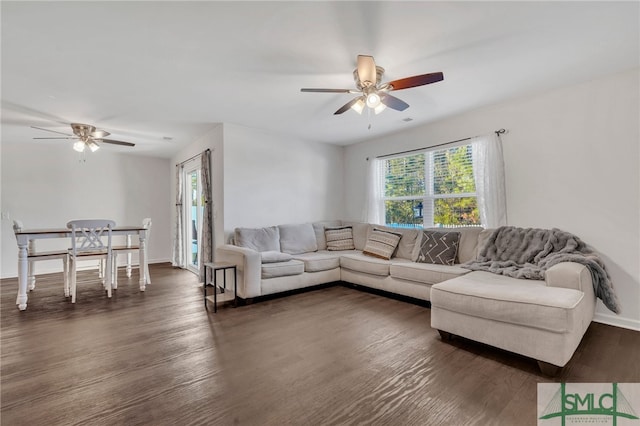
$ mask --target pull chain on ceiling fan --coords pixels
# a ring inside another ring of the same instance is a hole
[[[110,139],[104,139],[111,134],[103,130],[97,130],[95,126],[77,123],[70,123],[73,133],[73,135],[68,134],[48,129],[32,126],[32,128],[59,134],[67,136],[65,137],[36,137],[32,139],[68,139],[75,140],[73,147],[74,150],[81,152],[88,148],[93,152],[97,151],[100,147],[98,142],[103,143],[110,144],[133,147],[134,143],[127,142]]]
[[[381,80],[385,70],[381,67],[376,65],[373,57],[366,55],[357,55],[357,67],[353,72],[356,89],[333,89],[311,88],[302,88],[300,92],[323,93],[356,93],[361,94],[336,111],[334,115],[342,114],[351,108],[360,115],[366,106],[374,111],[376,115],[388,107],[395,110],[403,111],[409,107],[407,103],[388,93],[395,90],[401,90],[442,81],[444,77],[443,72],[429,73],[400,79],[382,84]]]

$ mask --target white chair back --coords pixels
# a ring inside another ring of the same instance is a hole
[[[88,260],[96,258],[104,258],[106,262],[106,270],[111,271],[112,245],[112,229],[115,228],[115,222],[110,220],[73,220],[67,223],[67,228],[71,229],[72,235],[71,237],[72,247],[69,252],[70,272],[70,286],[71,302],[75,304],[76,296],[76,289],[77,279],[76,274],[77,268],[76,264],[78,260]],[[111,275],[107,274],[103,285],[107,291],[107,295],[110,299],[112,295],[112,286]],[[102,238],[106,237],[107,240],[106,245]]]
[[[71,229],[72,233],[72,245],[71,252],[74,257],[79,254],[95,252],[102,252],[107,251],[110,255],[112,236],[112,230],[115,226],[115,222],[110,220],[74,220],[67,223],[67,228]],[[107,240],[106,245],[102,238],[106,237]]]
[[[127,235],[127,242],[126,246],[115,246],[113,249],[113,260],[112,264],[113,272],[113,280],[112,278],[113,288],[117,288],[118,272],[117,258],[119,254],[127,254],[126,275],[130,279],[132,269],[131,264],[132,256],[132,252],[136,252],[140,250],[140,244],[135,245],[131,245],[130,237]],[[142,222],[142,227],[146,230],[145,235],[146,244],[148,245],[150,237],[152,222],[151,218],[144,218]],[[150,284],[150,277],[149,273],[148,262],[145,262],[145,268],[146,284]]]

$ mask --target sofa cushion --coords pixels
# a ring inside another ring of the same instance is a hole
[[[431,300],[432,306],[472,316],[561,333],[570,332],[575,329],[574,318],[579,304],[584,297],[584,293],[574,289],[547,287],[542,280],[526,280],[498,275],[483,271],[475,271],[460,277],[434,285],[431,289]]]
[[[349,270],[382,276],[388,276],[391,263],[391,261],[372,257],[359,252],[355,252],[357,253],[345,254],[340,257],[340,266]]]
[[[345,226],[351,226],[353,230],[353,236],[355,249],[359,250],[363,250],[372,227],[370,224],[361,222],[354,222],[344,221],[343,224]]]
[[[459,246],[460,236],[460,232],[450,231],[438,231],[424,230],[421,242],[421,248],[416,262],[447,265],[454,265],[456,260]]]
[[[333,221],[326,221],[316,222],[312,224],[315,233],[318,250],[327,250],[327,244],[325,234],[325,227],[338,227],[342,225],[341,220],[335,220]]]
[[[275,225],[271,227],[259,228],[235,228],[234,234],[236,245],[242,247],[249,248],[260,252],[269,251],[280,251],[280,243],[279,230]]]
[[[422,233],[422,229],[414,228],[399,228],[383,226],[375,226],[375,228],[390,232],[399,233],[401,237],[393,257],[403,258],[409,260],[416,261],[419,251],[419,243]]]
[[[363,254],[389,260],[395,251],[402,236],[399,233],[391,232],[377,228],[373,228],[372,232],[370,233],[364,248],[363,250]]]
[[[304,224],[284,225],[278,225],[280,237],[280,250],[285,253],[294,254],[298,254],[316,251],[318,248],[315,233],[313,227],[309,222]]]
[[[294,275],[298,275],[304,273],[304,262],[297,260],[290,260],[286,262],[282,262],[262,264],[261,271],[261,275],[262,279],[266,279]]]
[[[353,230],[351,226],[340,226],[342,227],[329,228],[325,228],[325,235],[327,243],[327,250],[333,251],[352,250],[354,249]]]
[[[270,263],[285,262],[290,260],[293,258],[290,254],[277,251],[266,251],[260,253],[261,257],[261,264]]]
[[[294,255],[293,258],[304,262],[304,268],[305,272],[316,272],[334,269],[340,267],[340,255],[338,254],[326,251],[328,252],[316,252]]]
[[[397,262],[392,260],[392,264],[390,267],[390,274],[392,277],[432,285],[467,274],[471,271],[457,266],[442,265],[438,264]]]

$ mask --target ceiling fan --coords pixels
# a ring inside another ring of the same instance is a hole
[[[132,147],[136,145],[133,143],[109,139],[104,139],[111,134],[110,133],[102,130],[97,130],[95,126],[77,123],[70,123],[73,133],[73,135],[56,131],[33,126],[30,126],[35,129],[42,130],[64,135],[67,137],[36,137],[32,139],[67,139],[76,140],[73,145],[73,149],[79,152],[83,152],[88,147],[93,153],[100,148],[98,142]]]
[[[370,108],[377,114],[381,112],[387,107],[395,110],[403,111],[410,106],[406,103],[388,92],[420,86],[442,81],[444,77],[442,72],[431,73],[404,78],[381,84],[381,79],[385,69],[376,65],[372,56],[364,55],[357,55],[357,67],[353,72],[356,89],[333,89],[311,88],[302,88],[300,92],[331,93],[355,93],[360,94],[336,111],[334,115],[341,114],[351,108],[361,115],[365,105]]]

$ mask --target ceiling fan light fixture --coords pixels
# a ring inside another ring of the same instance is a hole
[[[95,152],[96,151],[100,148],[98,144],[95,141],[91,140],[88,143],[87,141],[87,145],[91,151],[91,152]]]
[[[365,102],[362,97],[361,99],[360,97],[357,102],[352,105],[351,108],[352,109],[359,114],[362,114],[362,112],[365,106]]]
[[[382,103],[378,103],[380,104],[374,108],[374,111],[376,115],[382,112],[386,109],[386,105]]]
[[[76,141],[73,146],[73,149],[78,152],[83,152],[85,149],[85,144],[83,141],[79,140],[80,141]]]
[[[366,101],[366,105],[371,108],[375,108],[379,106],[381,102],[380,97],[377,93],[373,92],[367,95]]]

